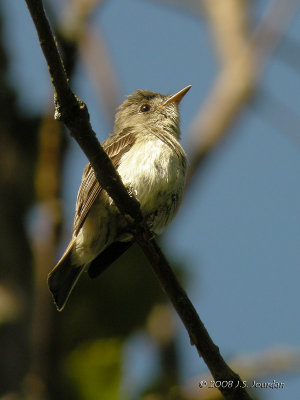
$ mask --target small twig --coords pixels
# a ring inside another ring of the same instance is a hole
[[[88,158],[102,187],[107,191],[114,201],[121,213],[130,215],[134,222],[137,230],[136,240],[150,261],[153,269],[165,291],[168,295],[187,329],[192,342],[203,357],[215,379],[222,381],[233,381],[233,387],[220,388],[223,395],[228,399],[238,400],[251,399],[245,390],[237,384],[242,379],[230,369],[221,356],[217,347],[212,341],[191,302],[182,288],[164,256],[148,229],[142,225],[142,217],[137,200],[129,196],[111,162],[98,141],[89,121],[89,115],[85,104],[76,97],[69,86],[66,74],[53,37],[48,21],[44,12],[41,0],[26,0],[27,4],[36,27],[43,52],[47,61],[50,74],[56,96],[56,115],[69,129],[71,134],[78,143]]]
[[[255,29],[250,39],[250,45],[252,45],[257,55],[258,61],[259,72],[262,73],[268,61],[284,35],[291,20],[299,8],[299,0],[287,0],[283,2],[280,0],[273,0],[267,9],[264,16]]]

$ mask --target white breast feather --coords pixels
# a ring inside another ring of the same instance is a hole
[[[181,162],[178,157],[168,145],[157,138],[144,140],[144,138],[137,141],[129,152],[125,153],[121,160],[118,170],[124,184],[132,188],[136,197],[140,202],[143,213],[149,213],[157,207],[158,196],[168,193],[177,192],[178,188],[183,187],[184,174],[182,169]]]

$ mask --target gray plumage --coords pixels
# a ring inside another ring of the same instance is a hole
[[[186,159],[184,151],[178,141],[180,136],[178,104],[190,87],[189,86],[172,96],[165,96],[161,94],[144,90],[139,90],[128,96],[124,103],[120,106],[115,119],[114,132],[102,145],[109,156],[127,188],[138,200],[141,206],[141,211],[149,227],[154,233],[159,234],[167,226],[174,216],[182,200],[186,166]],[[72,239],[65,252],[48,277],[48,283],[58,310],[62,310],[75,284],[83,271],[88,270],[90,276],[95,277],[106,268],[125,251],[132,245],[132,235],[129,231],[127,221],[118,211],[112,200],[102,188],[96,179],[92,166],[88,163],[84,170],[81,185],[78,192],[74,221]]]

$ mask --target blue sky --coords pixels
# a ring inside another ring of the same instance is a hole
[[[168,229],[163,239],[166,251],[171,259],[183,260],[188,270],[188,292],[208,330],[226,358],[242,354],[246,355],[281,347],[300,348],[299,288],[300,276],[299,262],[300,250],[300,193],[299,182],[300,160],[300,145],[290,138],[283,126],[300,138],[299,127],[284,114],[274,117],[275,124],[265,118],[262,112],[249,105],[232,126],[228,137],[216,150],[199,177],[195,178],[193,188],[187,195],[176,219]],[[101,29],[117,71],[123,95],[130,93],[139,88],[171,93],[189,84],[194,85],[181,105],[183,144],[188,149],[189,138],[184,134],[209,90],[217,71],[209,34],[204,20],[181,10],[145,0],[109,0],[93,19],[93,24]],[[43,110],[52,94],[49,84],[48,74],[24,1],[1,2],[6,16],[4,23],[8,47],[13,61],[10,76],[13,83],[20,91],[20,101],[23,107],[34,114]],[[263,74],[260,87],[272,94],[295,112],[299,112],[300,92],[299,73],[280,60],[280,47]],[[101,107],[84,68],[79,65],[75,88],[78,95],[85,100],[89,108],[93,125],[101,142],[111,130],[101,111]],[[65,175],[66,189],[64,195],[70,229],[77,190],[86,160],[76,145],[71,144]],[[207,369],[189,343],[187,335],[180,323],[179,347],[184,361],[181,381],[185,382]],[[286,384],[284,392],[266,390],[264,399],[297,398],[300,376],[282,377]],[[300,41],[300,12],[294,17],[286,35]],[[258,1],[254,15],[258,18],[265,2]]]

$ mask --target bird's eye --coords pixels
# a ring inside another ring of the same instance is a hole
[[[144,104],[140,107],[140,111],[142,112],[146,112],[150,111],[150,107],[151,108],[149,104]]]

